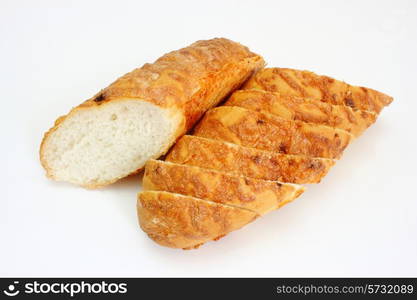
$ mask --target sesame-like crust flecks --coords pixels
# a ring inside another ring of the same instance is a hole
[[[230,232],[238,229],[256,219],[259,215],[249,210],[203,200],[196,198],[166,192],[156,191],[143,191],[138,194],[137,207],[137,211],[141,228],[147,233],[149,237],[159,244],[168,247],[188,249],[196,248],[207,241],[216,240],[222,237]]]
[[[235,91],[224,105],[231,106],[237,106],[260,112],[266,112],[290,120],[296,120],[338,128],[346,131],[357,137],[372,124],[376,121],[377,114],[372,112],[356,110],[344,105],[335,105],[328,103],[315,100],[311,98],[304,98],[293,96],[283,96],[278,93],[252,89]]]
[[[273,92],[277,92],[284,96],[292,96],[312,98],[320,101],[338,105],[345,105],[350,107],[355,110],[363,110],[378,113],[393,101],[392,97],[372,89],[363,87],[353,86],[341,81],[325,76],[318,75],[312,72],[285,68],[265,68],[260,71],[247,82],[244,85],[243,89],[258,89]]]
[[[288,120],[270,114],[248,110],[240,107],[228,106],[222,106],[209,110],[202,120],[197,126],[194,131],[195,135],[204,137],[233,143],[244,146],[249,147],[286,154],[293,154],[306,155],[311,157],[336,158],[340,158],[344,150],[352,139],[352,135],[345,131],[325,126],[298,121]]]
[[[334,164],[334,160],[329,159],[315,158],[298,155],[289,155],[276,153],[243,147],[236,145],[219,141],[193,136],[185,135],[179,140],[166,157],[166,161],[195,166],[227,172],[232,174],[261,179],[302,184],[307,183],[318,183],[327,174],[329,170]]]
[[[219,171],[213,170],[187,165],[177,164],[159,160],[149,160],[146,166],[143,181],[143,186],[145,190],[149,190],[166,191],[239,207],[251,210],[261,215],[265,214],[290,202],[303,193],[304,188],[299,185],[269,181],[234,175]]]

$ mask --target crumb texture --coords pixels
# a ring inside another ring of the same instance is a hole
[[[49,138],[44,146],[43,159],[47,161],[51,177],[81,185],[93,185],[114,180],[128,175],[133,171],[131,166],[140,166],[157,153],[173,133],[173,128],[178,125],[175,119],[170,118],[168,113],[155,105],[143,101],[125,100],[124,101],[112,102],[95,110],[79,110],[66,119]]]

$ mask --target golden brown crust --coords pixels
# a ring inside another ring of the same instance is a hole
[[[328,172],[330,168],[334,165],[334,161],[330,159],[313,158],[305,156],[295,155],[287,155],[243,147],[219,141],[193,136],[186,135],[179,140],[166,157],[166,161],[196,166],[204,168],[218,170],[238,175],[267,180],[273,180],[300,184],[307,183],[318,183]]]
[[[151,160],[146,164],[145,173],[143,179],[143,186],[145,190],[150,190],[165,191],[189,196],[248,209],[262,215],[280,207],[292,201],[303,193],[304,189],[302,186],[271,181],[262,180],[228,174],[224,172],[206,169],[188,165],[184,165],[158,160]]]
[[[238,43],[222,38],[216,38],[211,40],[198,41],[187,47],[164,55],[152,64],[147,64],[123,76],[107,87],[77,107],[73,108],[68,115],[59,117],[52,128],[45,134],[40,147],[40,160],[49,178],[56,179],[43,154],[46,141],[66,118],[82,109],[95,109],[99,106],[107,103],[127,99],[135,99],[152,103],[161,107],[169,109],[174,117],[180,115],[182,119],[171,138],[166,143],[159,153],[155,153],[154,159],[166,153],[170,146],[196,122],[206,110],[215,105],[232,91],[237,88],[258,69],[264,66],[264,62],[261,56],[250,52],[248,48]],[[119,178],[103,183],[87,183],[83,187],[94,188],[116,182]],[[136,173],[141,167],[132,173]]]
[[[252,89],[254,90],[241,90],[235,91],[224,105],[231,106],[237,106],[260,112],[266,112],[290,120],[296,120],[324,125],[344,130],[352,134],[357,137],[366,129],[375,122],[377,116],[376,113],[364,111],[354,110],[347,106],[343,105],[335,105],[307,98],[303,98],[291,96],[283,96],[278,93]]]
[[[309,71],[304,71],[285,68],[265,68],[260,71],[245,84],[244,89],[259,89],[272,92],[278,92],[284,97],[289,96],[306,97],[337,105],[345,105],[357,110],[364,110],[379,113],[382,109],[393,101],[392,97],[372,89],[350,85],[326,76],[321,76]]]
[[[286,154],[294,154],[305,155],[313,157],[334,158],[339,158],[351,140],[352,136],[345,131],[321,125],[312,124],[299,121],[287,120],[270,114],[252,111],[243,108],[231,106],[222,106],[212,109],[207,112],[202,120],[196,127],[194,131],[195,135],[233,143],[244,146]]]
[[[137,211],[141,228],[147,233],[149,237],[159,244],[167,247],[188,249],[195,248],[208,241],[217,239],[253,221],[257,216],[257,214],[249,210],[203,200],[196,198],[166,192],[154,191],[145,191],[138,194]]]

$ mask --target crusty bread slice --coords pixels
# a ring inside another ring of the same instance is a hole
[[[198,198],[160,191],[143,191],[138,194],[137,209],[140,226],[154,241],[161,245],[169,247],[188,249],[196,248],[208,241],[218,239],[231,232],[240,228],[256,219],[258,215],[252,211],[224,204],[203,200]]]
[[[142,168],[147,160],[158,157],[165,153],[178,137],[184,134],[201,116],[206,110],[215,105],[240,85],[256,70],[264,65],[263,59],[239,44],[226,39],[214,39],[206,41],[199,41],[188,47],[167,54],[160,58],[154,64],[148,64],[125,75],[87,101],[75,108],[67,115],[58,119],[53,127],[45,135],[40,148],[40,160],[49,177],[56,180],[69,182],[92,188],[109,184]]]
[[[318,183],[327,174],[329,170],[334,164],[334,160],[296,155],[288,155],[259,150],[252,148],[244,147],[229,143],[195,136],[185,135],[179,140],[166,157],[167,161],[223,171],[232,174],[267,180],[295,183],[301,184],[306,183]]]
[[[352,139],[352,135],[345,131],[325,126],[298,121],[288,120],[270,114],[248,110],[244,108],[232,106],[220,106],[208,111],[196,127],[194,131],[194,135],[233,143],[244,146],[249,147],[286,154],[294,154],[305,155],[313,157],[333,158],[340,158],[343,151]]]
[[[304,192],[304,187],[299,185],[274,181],[263,180],[229,174],[221,171],[211,170],[193,166],[179,164],[158,160],[151,160],[147,162],[143,179],[143,186],[145,190],[150,190],[165,191],[194,197],[248,209],[262,215],[281,207],[286,204],[292,201]]]
[[[357,110],[353,110],[351,107],[343,105],[335,105],[328,103],[319,101],[309,98],[304,98],[292,96],[283,96],[278,93],[259,90],[251,90],[239,90],[234,92],[224,105],[229,106],[236,106],[260,112],[266,112],[290,120],[296,120],[338,128],[346,131],[357,137],[372,124],[376,121],[377,114],[372,112]]]
[[[284,97],[289,96],[306,97],[337,105],[346,105],[356,110],[356,109],[379,113],[382,109],[393,101],[393,98],[387,95],[369,88],[353,86],[326,76],[321,76],[309,71],[304,71],[285,68],[265,68],[258,72],[244,85],[243,89],[259,89],[272,92],[278,92]]]

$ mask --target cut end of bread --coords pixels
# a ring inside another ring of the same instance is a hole
[[[108,184],[137,171],[143,167],[147,160],[158,157],[166,151],[175,140],[178,128],[183,121],[181,114],[177,114],[172,110],[165,109],[151,103],[137,99],[118,99],[93,107],[78,107],[62,120],[58,119],[56,126],[46,133],[40,149],[40,158],[49,178],[59,181],[64,181],[90,188],[94,188]]]

